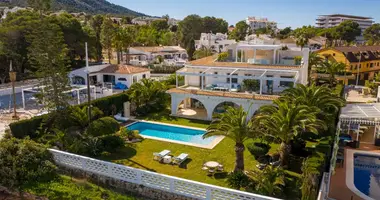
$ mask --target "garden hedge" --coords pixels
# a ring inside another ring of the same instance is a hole
[[[94,137],[108,135],[114,134],[118,131],[120,127],[118,122],[112,117],[104,117],[102,118],[101,118],[91,122],[87,128],[86,133],[87,134]]]
[[[40,126],[44,119],[48,118],[49,114],[45,114],[45,115],[34,117],[30,119],[18,121],[10,124],[10,129],[13,136],[17,138],[24,138],[28,136],[32,139],[37,137],[36,131]],[[123,110],[123,103],[129,100],[128,95],[124,92],[117,94],[111,96],[105,97],[92,101],[91,105],[94,107],[97,107],[107,116],[117,113]],[[87,103],[83,103],[85,104],[75,105],[82,107],[87,105]]]

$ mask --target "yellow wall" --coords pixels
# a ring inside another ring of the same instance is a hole
[[[336,50],[330,49],[323,49],[317,52],[317,53],[323,57],[324,57],[329,54],[329,60],[345,63],[346,65],[346,70],[352,72],[353,74],[357,74],[358,70],[359,64],[358,62],[352,63],[349,62],[342,53]],[[368,73],[368,79],[366,80],[370,80],[374,78],[375,73],[379,72],[380,70],[380,59],[378,60],[360,62],[361,68],[359,68],[359,74],[360,80],[364,80],[364,73]],[[371,68],[371,64],[372,62],[372,66]]]

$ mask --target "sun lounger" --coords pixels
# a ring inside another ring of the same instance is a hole
[[[154,159],[154,160],[161,161],[163,157],[171,153],[170,152],[169,150],[164,150],[159,153],[153,153]]]
[[[187,159],[188,159],[189,155],[185,153],[182,153],[178,156],[173,158],[173,162],[174,164],[178,164],[179,165]]]

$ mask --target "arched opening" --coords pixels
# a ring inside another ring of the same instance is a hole
[[[203,119],[207,119],[207,110],[203,104],[203,103],[196,99],[190,98],[186,98],[178,105],[177,112],[177,116],[184,117],[184,118]]]
[[[224,113],[228,107],[232,107],[237,108],[240,106],[235,103],[231,102],[226,101],[228,102],[223,102],[218,104],[214,109],[213,111],[213,115],[218,114]]]
[[[86,83],[84,78],[80,76],[76,76],[72,77],[72,83],[76,85],[85,85]]]

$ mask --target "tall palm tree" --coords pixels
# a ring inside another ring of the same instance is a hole
[[[280,99],[282,99],[293,102],[296,104],[309,106],[310,107],[317,107],[320,111],[320,115],[323,115],[326,120],[330,116],[334,116],[339,110],[339,109],[345,105],[345,100],[337,95],[339,94],[334,94],[334,91],[326,86],[317,86],[314,84],[307,86],[301,84],[297,84],[294,88],[290,88],[283,91]]]
[[[212,122],[207,129],[205,135],[204,133],[203,138],[207,138],[213,136],[224,136],[235,141],[235,151],[236,157],[235,166],[234,170],[235,172],[244,170],[244,149],[245,151],[244,141],[249,138],[253,138],[256,134],[254,125],[252,121],[248,119],[248,113],[244,111],[244,110],[241,106],[238,108],[228,107],[224,113],[218,114],[216,115],[216,119],[212,121]]]
[[[310,76],[312,72],[314,72],[315,69],[322,64],[323,60],[323,58],[318,54],[314,52],[310,52],[309,54],[308,71],[308,80],[311,80],[311,76]]]
[[[257,121],[261,127],[263,127],[268,130],[269,134],[278,139],[281,140],[280,151],[280,157],[282,165],[285,166],[287,165],[288,157],[290,153],[291,147],[290,143],[293,138],[304,132],[311,132],[317,134],[319,129],[326,129],[325,123],[321,120],[317,119],[316,115],[318,114],[319,110],[314,107],[310,107],[305,105],[301,105],[290,102],[283,100],[278,99],[273,101],[274,105],[265,105],[260,107],[258,111],[258,115],[256,115],[254,121]]]
[[[324,71],[329,74],[329,79],[330,87],[333,87],[335,82],[336,82],[335,76],[337,73],[344,72],[346,68],[346,66],[345,64],[341,62],[326,61],[324,62],[323,62],[321,66]]]
[[[278,196],[282,194],[282,187],[285,186],[285,174],[284,170],[280,167],[267,166],[264,170],[260,171],[258,170],[250,171],[247,175],[253,180],[254,184],[254,188],[253,188],[255,192],[256,193],[269,196]]]

